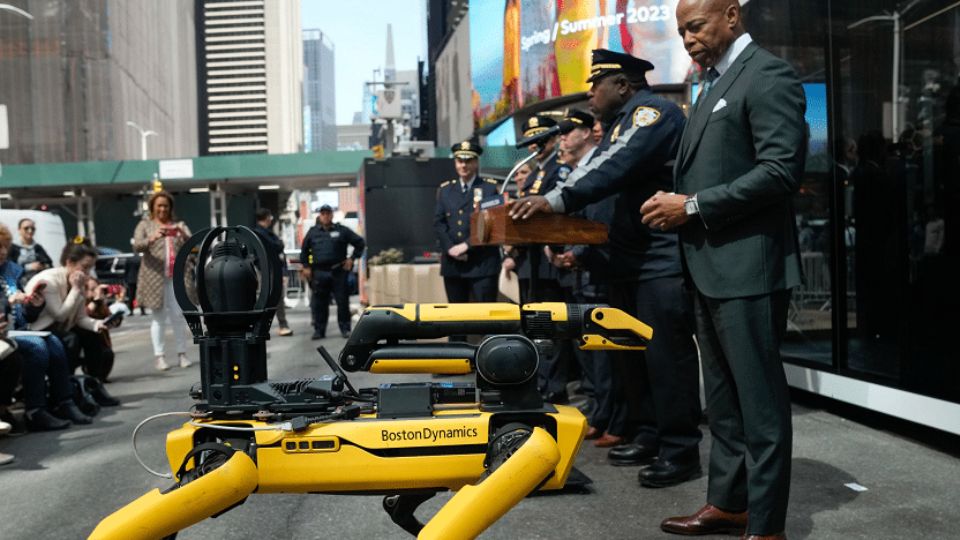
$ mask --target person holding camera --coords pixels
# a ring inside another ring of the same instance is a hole
[[[172,326],[180,368],[186,368],[192,364],[186,356],[186,323],[174,296],[173,281],[173,267],[177,253],[192,234],[183,221],[175,221],[173,197],[163,190],[153,194],[148,201],[149,218],[141,221],[136,227],[132,244],[134,251],[142,254],[137,283],[137,304],[152,311],[151,336],[157,370],[164,371],[170,368],[165,359],[164,336],[168,319]]]
[[[37,291],[44,296],[45,304],[37,319],[30,323],[31,330],[45,330],[53,332],[63,343],[69,362],[69,369],[72,374],[81,364],[85,372],[102,383],[106,377],[106,365],[112,365],[112,352],[105,349],[102,333],[107,331],[109,325],[102,319],[96,319],[89,316],[86,309],[86,295],[90,269],[94,267],[97,255],[96,250],[78,236],[73,242],[65,246],[60,257],[61,266],[45,270],[36,275],[27,283],[26,290]],[[100,406],[117,406],[119,402],[107,393],[101,383],[92,395]]]
[[[43,431],[65,429],[72,424],[91,424],[93,419],[79,410],[73,399],[67,357],[60,339],[51,333],[43,335],[17,335],[11,337],[16,350],[13,354],[20,356],[25,425],[31,431]],[[21,288],[23,268],[8,258],[12,237],[6,226],[0,225],[0,301],[3,305],[4,322],[9,325],[6,330],[26,330],[29,324],[37,321],[45,306],[44,287],[34,284],[26,291]],[[17,423],[3,402],[0,406],[0,419],[11,424]]]

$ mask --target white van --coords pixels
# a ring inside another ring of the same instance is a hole
[[[35,232],[34,241],[42,246],[51,258],[55,266],[59,266],[60,255],[67,241],[64,224],[60,216],[46,211],[31,210],[0,209],[0,222],[8,228],[13,238],[13,243],[19,244],[20,240],[18,229],[19,222],[23,219],[29,219],[35,222],[37,228]]]

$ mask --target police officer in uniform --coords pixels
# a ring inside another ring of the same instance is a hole
[[[519,278],[521,303],[548,301],[565,302],[565,295],[559,280],[569,271],[557,269],[542,252],[544,246],[527,246],[529,247],[507,249],[503,266],[508,270],[516,270]],[[537,153],[535,168],[522,186],[518,186],[517,197],[545,194],[566,178],[572,169],[558,159],[559,133],[538,144],[529,145],[528,150]],[[552,403],[568,403],[566,388],[573,352],[572,346],[568,342],[558,343],[552,354],[542,359],[539,369],[539,386],[545,400]],[[526,139],[544,133],[557,125],[557,121],[548,116],[536,115],[528,119],[522,127],[522,137]],[[531,249],[542,250],[536,270],[536,292],[530,292],[531,269],[530,254]]]
[[[613,464],[640,464],[655,460],[640,471],[639,480],[644,487],[664,487],[689,480],[701,474],[698,447],[701,436],[698,426],[700,411],[697,355],[693,339],[692,300],[684,289],[677,234],[650,228],[643,224],[639,206],[659,190],[670,191],[672,184],[672,161],[676,155],[684,123],[683,112],[670,101],[651,92],[644,76],[654,65],[629,55],[601,49],[593,51],[589,98],[591,109],[610,126],[593,160],[571,172],[566,182],[544,196],[517,200],[510,210],[514,219],[524,219],[538,212],[572,212],[614,195],[609,237],[611,254],[609,281],[611,303],[655,328],[655,335],[644,355],[634,355],[614,363],[616,380],[622,381],[634,416],[636,436],[634,444],[612,448],[608,456]]]
[[[470,140],[453,145],[452,150],[457,178],[442,183],[438,189],[433,225],[435,234],[442,252],[441,261],[441,272],[448,301],[452,303],[479,302],[494,302],[497,298],[497,280],[500,264],[499,249],[494,246],[469,246],[470,216],[476,206],[484,199],[498,195],[497,181],[479,177],[479,157],[484,150],[476,141]],[[465,341],[465,336],[451,336],[450,341]]]
[[[317,224],[311,228],[303,239],[300,257],[304,270],[304,278],[310,281],[312,291],[311,306],[314,328],[314,332],[311,339],[321,339],[325,337],[331,292],[337,304],[337,318],[341,336],[345,338],[349,336],[350,324],[348,274],[352,271],[355,262],[363,253],[365,246],[363,238],[350,229],[338,223],[333,223],[333,209],[327,204],[321,206]],[[347,257],[347,245],[353,246],[351,257]]]

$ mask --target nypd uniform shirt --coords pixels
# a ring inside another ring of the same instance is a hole
[[[558,160],[557,152],[555,151],[537,165],[537,169],[528,176],[524,185],[517,190],[517,197],[541,195],[548,193],[568,178],[572,170],[570,166],[562,163]],[[529,279],[531,276],[529,259],[526,248],[520,248],[515,259],[518,277],[522,279]],[[537,275],[537,279],[558,279],[560,271],[547,260],[546,256],[541,256]]]
[[[314,225],[303,239],[300,258],[303,265],[310,268],[325,271],[334,269],[347,258],[347,246],[352,245],[354,249],[352,256],[355,260],[361,256],[365,247],[363,238],[347,227],[334,223],[329,230],[320,225]]]
[[[470,230],[470,216],[473,211],[474,205],[487,198],[498,194],[497,181],[476,177],[465,187],[458,178],[444,182],[439,186],[433,224],[436,237],[441,250],[441,275],[449,277],[462,277],[473,278],[499,275],[500,264],[499,249],[495,246],[484,246],[472,247],[466,252],[467,261],[459,261],[449,256],[447,252],[452,247],[463,242],[469,242]]]
[[[566,181],[545,196],[555,211],[567,213],[578,210],[593,202],[615,195],[609,235],[612,261],[616,262],[610,269],[610,279],[650,279],[681,274],[677,234],[653,229],[642,223],[641,205],[658,190],[672,191],[672,172],[668,164],[676,155],[685,120],[679,108],[670,101],[645,89],[637,92],[618,112],[592,160],[571,173]]]

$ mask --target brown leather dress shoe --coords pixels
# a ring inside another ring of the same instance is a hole
[[[602,432],[597,428],[592,426],[588,426],[588,430],[587,430],[584,438],[588,440],[596,439],[600,436]]]
[[[745,535],[740,538],[743,540],[786,540],[786,536],[785,533],[778,533],[780,534],[768,535]]]
[[[743,534],[747,524],[747,512],[732,513],[724,511],[708,503],[693,515],[667,518],[661,524],[661,529],[666,532],[675,534],[686,535],[731,534]]]
[[[598,438],[594,442],[594,446],[602,448],[607,448],[617,446],[623,444],[625,439],[620,436],[614,435],[604,432],[603,435]]]

